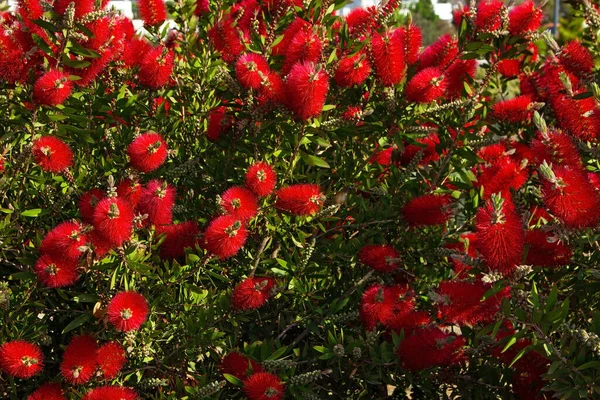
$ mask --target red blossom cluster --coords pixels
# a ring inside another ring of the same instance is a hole
[[[221,373],[232,375],[243,381],[243,390],[249,400],[283,400],[285,396],[285,389],[283,384],[277,376],[264,370],[261,364],[251,359],[234,350],[221,359],[220,367]]]

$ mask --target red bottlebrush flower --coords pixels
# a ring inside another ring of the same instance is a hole
[[[146,38],[142,37],[133,37],[128,41],[124,47],[124,51],[121,58],[124,63],[126,67],[132,68],[132,67],[140,65],[141,61],[144,59],[145,55],[153,49],[152,45]]]
[[[414,311],[414,310],[407,313],[399,313],[388,320],[387,324],[390,329],[399,334],[403,330],[406,336],[411,335],[417,330],[422,329],[431,323],[431,317],[428,312],[420,311]]]
[[[569,136],[559,131],[550,131],[545,134],[539,133],[537,138],[532,141],[530,146],[534,157],[533,160],[536,163],[541,165],[544,160],[548,163],[572,166],[574,168],[578,168],[583,166],[578,148]]]
[[[37,389],[37,390],[27,397],[27,400],[66,400],[62,389],[59,383],[46,383]]]
[[[484,259],[489,270],[500,272],[505,275],[509,275],[513,272],[517,265],[520,265],[524,247],[524,232],[521,220],[517,213],[510,197],[501,198],[497,196],[487,201],[485,205],[479,208],[476,215],[477,241],[478,248]]]
[[[534,110],[531,97],[526,95],[525,95],[498,102],[492,106],[492,116],[498,120],[512,123],[516,123],[528,121],[532,118]]]
[[[550,232],[546,232],[540,229],[527,231],[525,239],[528,249],[525,264],[547,267],[564,265],[568,264],[572,256],[572,252],[569,246],[561,242]]]
[[[262,372],[264,371],[261,365],[257,362],[236,351],[234,351],[227,354],[221,361],[219,368],[222,373],[232,375],[241,380],[245,380],[250,375],[254,373]]]
[[[270,72],[268,63],[264,56],[256,53],[246,53],[237,60],[235,67],[236,76],[240,84],[247,89],[258,89],[261,87],[263,80]]]
[[[174,204],[176,194],[175,189],[166,183],[158,180],[151,180],[142,191],[142,193],[137,208],[140,213],[148,215],[147,221],[151,224],[158,226],[161,225],[169,225],[172,221],[172,208]]]
[[[246,221],[256,216],[258,209],[257,199],[253,192],[243,187],[232,187],[223,193],[220,198],[220,205],[228,215],[232,215],[241,220]]]
[[[473,78],[475,74],[477,66],[477,60],[464,60],[458,59],[453,62],[444,73],[446,85],[446,96],[450,99],[454,99],[461,97],[464,87],[466,81],[467,83],[469,78]]]
[[[137,137],[133,141],[128,147],[128,153],[132,166],[136,169],[142,172],[150,172],[155,170],[161,166],[167,158],[168,152],[168,147],[161,135],[153,132],[148,132]]]
[[[410,65],[415,64],[419,59],[422,43],[422,32],[420,27],[416,25],[412,24],[407,27],[402,27],[396,30],[393,34],[397,35],[400,41],[403,45],[406,64]]]
[[[283,103],[285,98],[285,89],[283,81],[279,75],[274,72],[270,72],[263,80],[260,87],[259,86],[258,93],[256,99],[258,105],[262,105],[269,102],[278,103]]]
[[[477,156],[482,159],[487,163],[494,164],[503,158],[507,156],[507,148],[505,142],[501,142],[495,144],[483,147],[477,152]]]
[[[94,389],[89,392],[84,396],[83,400],[137,400],[140,398],[137,394],[133,389],[117,386],[102,386]]]
[[[454,27],[458,28],[461,26],[463,18],[466,13],[470,11],[470,7],[468,5],[466,6],[459,6],[459,8],[455,8],[452,12],[453,17],[452,19],[452,23],[456,26]]]
[[[102,259],[106,255],[112,250],[113,246],[110,242],[96,231],[92,230],[89,234],[88,238],[92,248],[94,252],[95,258],[96,260]]]
[[[501,15],[504,5],[502,1],[498,0],[484,0],[477,5],[477,13],[475,21],[475,24],[478,30],[484,32],[491,32],[500,29],[502,24],[502,19]]]
[[[414,309],[415,301],[411,291],[406,287],[397,285],[393,286],[383,286],[376,284],[371,286],[364,292],[361,300],[360,311],[361,321],[366,330],[374,330],[378,323],[386,327],[390,326],[392,320],[396,319],[401,315],[406,314]]]
[[[104,379],[111,380],[115,378],[122,369],[126,362],[127,361],[125,352],[121,345],[116,342],[109,342],[102,345],[97,352],[97,359],[99,367],[103,374]]]
[[[107,308],[108,321],[119,331],[126,332],[139,329],[147,319],[149,313],[149,309],[147,301],[141,294],[131,291],[124,291],[116,294],[110,302]]]
[[[272,166],[264,162],[257,162],[249,167],[245,177],[245,181],[246,187],[256,194],[258,196],[267,196],[273,192],[276,182],[277,176]]]
[[[297,17],[286,28],[283,33],[283,38],[277,45],[272,48],[272,55],[284,55],[293,39],[298,32],[309,27],[310,25],[308,22],[298,17]]]
[[[363,109],[359,106],[350,106],[342,113],[341,118],[347,121],[355,122],[358,126],[363,125],[360,121],[363,115]]]
[[[174,55],[172,51],[168,50],[165,46],[161,45],[152,49],[145,54],[140,63],[140,66],[138,74],[139,78],[139,83],[144,86],[154,89],[158,89],[164,87],[170,81],[174,66]],[[162,0],[152,0],[155,1],[162,2]]]
[[[243,390],[249,400],[283,400],[285,395],[285,390],[282,383],[277,376],[266,372],[259,372],[251,375],[248,379],[244,381],[244,385]]]
[[[17,3],[18,5],[17,11],[21,17],[25,20],[29,21],[39,19],[41,18],[44,12],[43,8],[39,0],[22,0]]]
[[[0,348],[0,368],[6,373],[11,376],[24,379],[30,378],[42,371],[44,358],[41,350],[38,346],[23,340],[14,340],[3,344]]]
[[[214,109],[210,111],[208,115],[208,119],[207,136],[210,141],[217,141],[220,137],[223,132],[230,126],[230,120],[226,114],[226,107],[221,106]]]
[[[348,30],[351,36],[363,35],[371,32],[375,25],[376,21],[377,11],[375,7],[368,7],[366,8],[358,7],[351,10],[349,14],[345,18],[346,23],[348,26]]]
[[[403,79],[406,68],[404,50],[404,44],[400,42],[398,35],[389,32],[382,35],[378,33],[374,33],[371,39],[371,55],[376,76],[383,86],[395,86]]]
[[[398,267],[398,261],[400,254],[390,245],[366,245],[359,251],[359,261],[377,271],[387,273],[396,271]]]
[[[117,184],[117,191],[118,197],[123,199],[129,202],[132,208],[136,207],[142,194],[142,187],[140,183],[136,180],[126,179]]]
[[[232,296],[232,307],[237,310],[253,310],[262,307],[268,300],[271,296],[271,291],[275,284],[274,279],[269,277],[250,277],[238,284],[233,291]]]
[[[45,286],[53,288],[66,287],[71,285],[78,279],[77,266],[76,262],[68,258],[56,258],[46,254],[38,259],[35,266],[35,272],[40,282]]]
[[[444,224],[446,223],[451,215],[451,211],[449,207],[452,202],[451,196],[445,195],[428,194],[414,198],[402,208],[402,212],[405,220],[412,226],[426,226]]]
[[[324,205],[325,199],[325,195],[322,193],[319,185],[309,184],[296,184],[280,189],[276,192],[277,198],[275,205],[275,207],[281,210],[286,211],[292,214],[301,216],[312,215],[320,211]]]
[[[89,335],[81,335],[73,337],[65,349],[62,361],[60,365],[61,374],[68,383],[75,385],[79,385],[87,383],[94,375],[98,366],[96,354],[98,349],[96,340]]]
[[[567,228],[574,229],[590,227],[595,226],[600,216],[600,200],[588,181],[585,173],[580,169],[565,165],[553,167],[551,176],[544,174],[545,178],[542,183],[542,194],[544,202],[552,214],[558,218]]]
[[[424,69],[417,73],[408,83],[405,90],[405,94],[410,101],[422,103],[428,103],[436,100],[443,96],[447,86],[447,82],[441,70],[432,67]]]
[[[33,89],[33,100],[38,104],[50,106],[60,105],[71,95],[73,84],[69,79],[69,75],[57,70],[51,70],[40,77],[35,83]]]
[[[93,219],[94,210],[97,205],[105,196],[104,192],[101,190],[96,188],[84,193],[80,198],[79,202],[78,202],[80,213],[84,222],[91,223]]]
[[[115,196],[114,198],[107,198],[101,201],[97,206],[94,212],[93,224],[96,231],[110,243],[115,246],[120,246],[131,237],[133,226],[133,211],[128,202]]]
[[[314,63],[303,63],[301,62],[294,65],[288,75],[285,85],[287,104],[296,117],[302,120],[307,120],[312,117],[316,117],[321,114],[329,88],[328,76],[324,70],[316,67]]]
[[[394,150],[396,150],[396,146],[391,146],[384,150],[374,152],[369,159],[369,164],[376,164],[384,166],[388,166],[392,164],[393,154]]]
[[[521,71],[521,63],[520,59],[503,59],[498,62],[498,72],[503,76],[509,78],[515,77],[519,75]]]
[[[364,82],[370,75],[372,70],[371,65],[365,53],[361,51],[351,56],[343,57],[340,61],[334,76],[334,79],[337,85],[343,87],[350,87],[363,84]]]
[[[74,16],[76,20],[91,12],[94,11],[95,4],[95,0],[80,0],[75,3],[75,11]],[[59,14],[64,15],[65,12],[72,0],[56,0],[54,3],[54,11]]]
[[[236,216],[230,215],[225,215],[216,218],[211,222],[207,228],[204,236],[206,249],[211,253],[222,259],[228,258],[236,254],[244,245],[248,235],[248,232],[242,222]]]
[[[464,357],[461,348],[465,345],[465,341],[464,337],[446,333],[435,327],[431,327],[416,332],[411,336],[404,339],[400,344],[396,352],[404,368],[411,371],[418,371],[437,366],[449,366],[459,363]]]
[[[539,8],[530,0],[527,0],[519,5],[512,7],[509,13],[509,32],[513,35],[517,35],[529,32],[537,31],[540,27],[544,15],[543,10]]]
[[[79,247],[86,245],[88,240],[86,235],[83,231],[83,227],[77,222],[71,222],[67,221],[60,224],[47,234],[42,241],[39,249],[41,254],[48,254],[57,259],[62,259],[67,258],[73,260],[77,260],[82,253]]]
[[[435,67],[444,70],[455,58],[458,53],[458,41],[448,34],[442,36],[435,42],[426,48],[420,56],[418,68],[420,70],[431,67]]]
[[[157,234],[165,234],[165,238],[160,247],[160,257],[164,259],[177,259],[184,256],[185,252],[185,248],[193,248],[198,241],[199,230],[197,222],[192,221],[187,221],[176,224],[158,227],[157,228]]]
[[[138,7],[140,14],[141,18],[144,22],[145,25],[159,25],[163,23],[166,19],[167,13],[165,3],[161,0],[138,0]]]
[[[5,168],[5,160],[3,156],[1,154],[0,157],[0,173],[4,172]]]
[[[73,154],[68,145],[58,138],[53,136],[43,136],[33,142],[32,151],[33,155],[36,161],[44,171],[49,172],[58,173],[63,171],[72,166],[73,162]]]
[[[418,153],[423,152],[421,158],[419,165],[424,165],[430,163],[430,162],[439,160],[439,155],[435,147],[441,143],[436,132],[429,135],[415,140],[417,144],[410,144],[406,146],[402,154],[401,161],[403,165],[408,165]]]
[[[574,99],[569,96],[557,95],[553,95],[550,100],[551,104],[560,127],[572,135],[584,141],[589,141],[596,142],[600,137],[600,110],[597,106],[593,97],[578,100]]]
[[[225,62],[230,63],[236,60],[238,56],[246,50],[246,48],[240,37],[238,29],[232,25],[232,23],[228,20],[220,21],[213,26],[208,32],[208,36],[215,49],[221,53],[221,56]]]
[[[584,77],[592,72],[594,67],[594,60],[593,56],[587,48],[582,45],[579,41],[575,40],[570,42],[562,48],[558,56],[559,62],[566,70],[580,78]]]
[[[475,187],[484,187],[484,198],[489,198],[492,194],[504,191],[510,189],[518,190],[525,184],[529,177],[528,171],[523,164],[513,160],[512,158],[505,157],[485,168],[475,183]]]
[[[318,35],[313,31],[312,27],[307,27],[298,31],[294,36],[285,52],[284,64],[282,68],[282,72],[284,75],[290,72],[295,64],[300,63],[308,64],[311,63],[317,63],[321,57],[323,49],[323,44]]]
[[[447,323],[470,326],[481,323],[485,324],[494,320],[497,313],[499,311],[502,299],[510,295],[510,288],[505,288],[500,292],[482,301],[484,295],[490,289],[490,285],[486,285],[480,281],[472,282],[445,281],[440,284],[438,293],[442,299],[442,303],[438,305],[438,318]]]
[[[209,13],[210,11],[210,1],[208,0],[196,0],[196,6],[194,10],[194,14],[197,16],[201,16]]]
[[[445,248],[457,250],[458,252],[464,254],[458,254],[454,256],[449,257],[453,265],[453,269],[456,274],[459,275],[463,274],[471,270],[471,266],[467,264],[463,263],[461,256],[465,255],[474,258],[478,257],[477,244],[477,236],[472,233],[468,233],[460,236],[459,242],[457,243],[444,245]]]

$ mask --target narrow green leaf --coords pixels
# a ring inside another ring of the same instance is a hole
[[[92,318],[89,314],[82,314],[76,318],[72,321],[63,329],[62,334],[64,334],[77,328],[81,326],[87,322]]]

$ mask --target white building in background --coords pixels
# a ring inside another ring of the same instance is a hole
[[[448,21],[452,20],[452,12],[453,8],[452,4],[447,0],[431,0],[434,10],[437,16],[442,20]],[[342,8],[340,14],[346,16],[352,9],[360,7],[364,8],[375,5],[380,2],[376,0],[354,0],[354,2]],[[402,8],[406,10],[413,4],[419,0],[404,0],[402,3]]]

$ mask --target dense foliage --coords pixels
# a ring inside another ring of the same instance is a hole
[[[491,399],[600,398],[599,227],[600,217],[600,89],[597,83],[599,10],[587,0],[573,0],[573,12],[586,23],[575,40],[560,44],[540,30],[544,16],[533,2],[507,5],[497,0],[475,2],[455,13],[456,36],[445,35],[423,49],[421,31],[393,0],[340,17],[341,1],[243,0],[232,2],[138,0],[146,31],[136,35],[131,21],[105,9],[106,1],[19,0],[17,13],[0,13],[0,216],[0,397],[10,399],[305,399],[446,398]],[[159,28],[169,15],[178,29]]]

